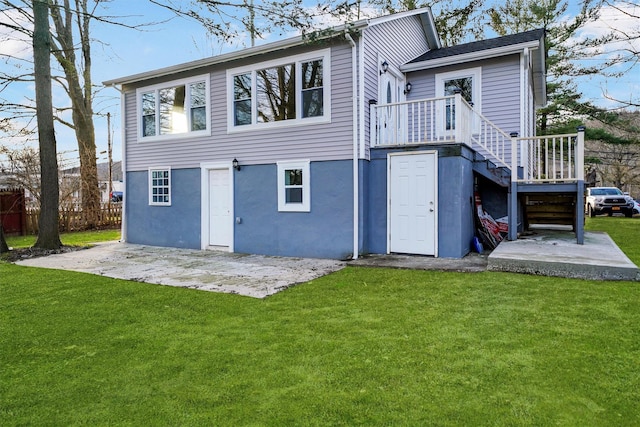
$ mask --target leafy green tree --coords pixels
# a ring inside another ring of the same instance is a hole
[[[547,70],[547,96],[549,101],[546,107],[538,111],[538,126],[540,135],[551,132],[550,127],[578,114],[593,117],[603,112],[592,104],[581,102],[582,95],[579,91],[570,71],[575,69],[572,64],[577,59],[574,51],[568,47],[567,43],[581,27],[597,18],[601,4],[601,0],[582,0],[578,14],[571,20],[563,21],[559,19],[568,12],[569,2],[565,0],[508,0],[487,10],[488,26],[502,36],[539,28],[545,29],[545,53]]]

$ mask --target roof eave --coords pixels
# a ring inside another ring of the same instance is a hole
[[[448,65],[457,64],[495,57],[503,56],[522,52],[525,48],[536,49],[540,47],[540,41],[536,40],[512,45],[455,55],[413,63],[408,63],[401,66],[400,69],[403,72],[417,71],[442,67]]]
[[[235,60],[249,57],[260,54],[268,53],[301,45],[306,42],[306,37],[302,35],[266,44],[224,54],[179,64],[119,78],[103,81],[104,86],[126,85],[142,81],[166,76]],[[329,39],[344,33],[347,29],[347,25],[340,25],[327,34],[318,39]],[[348,30],[360,29],[369,25],[369,20],[362,20],[354,22],[348,26]]]

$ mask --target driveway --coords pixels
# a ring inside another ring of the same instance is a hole
[[[116,242],[99,243],[89,249],[24,260],[15,263],[19,265],[77,271],[121,279],[202,290],[237,294],[259,298],[263,298],[294,285],[312,280],[343,268],[347,264],[336,260],[279,257],[184,249],[157,247]]]

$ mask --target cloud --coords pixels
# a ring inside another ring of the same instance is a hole
[[[32,57],[32,49],[30,37],[19,31],[15,30],[16,27],[22,28],[30,30],[33,27],[31,21],[16,9],[0,10],[0,55],[20,59],[28,59]]]

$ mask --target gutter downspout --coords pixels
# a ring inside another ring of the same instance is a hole
[[[352,49],[352,112],[353,156],[353,246],[353,252],[352,259],[358,259],[359,253],[359,170],[358,147],[358,101],[357,97],[358,93],[357,64],[357,45],[349,33],[345,31],[345,37],[350,44]]]
[[[127,198],[126,193],[127,186],[126,161],[126,140],[125,117],[125,98],[124,91],[118,88],[114,83],[108,86],[120,92],[121,104],[121,164],[123,184],[124,189],[123,194],[122,202],[121,225],[121,237],[120,242],[127,242],[126,211]]]

